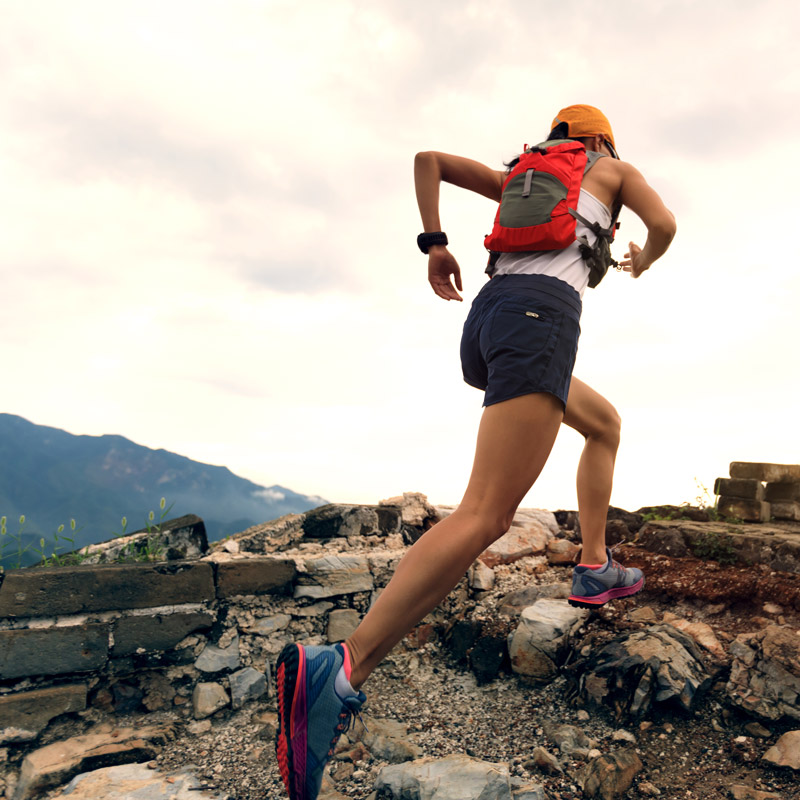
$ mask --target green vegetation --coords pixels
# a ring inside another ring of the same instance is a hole
[[[738,560],[736,551],[728,537],[715,531],[711,531],[702,534],[692,543],[691,548],[695,557],[704,560],[712,560],[724,565],[734,565]]]
[[[26,523],[26,515],[20,515],[16,533],[9,533],[6,516],[0,517],[0,574],[4,569],[2,562],[6,555],[16,556],[11,568],[19,568],[22,564],[22,558],[29,549],[40,557],[35,566],[54,567],[79,565],[90,557],[90,545],[77,551],[74,546],[75,535],[79,530],[75,519],[70,520],[68,533],[64,524],[60,524],[53,535],[52,545],[48,547],[45,537],[40,538],[38,544],[23,545],[23,534]],[[120,562],[153,562],[162,560],[163,548],[159,536],[164,521],[174,504],[166,505],[166,499],[162,497],[159,503],[159,517],[152,509],[146,517],[145,526],[146,536],[127,541],[115,561]],[[111,535],[115,538],[127,537],[127,517],[121,517],[121,532],[112,531]]]
[[[648,511],[643,513],[642,517],[645,522],[661,520],[669,520],[682,518],[680,509],[673,506],[661,506],[651,507]]]

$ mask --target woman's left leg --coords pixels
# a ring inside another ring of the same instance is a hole
[[[486,407],[480,425],[472,474],[462,502],[454,512],[423,535],[406,553],[390,582],[377,599],[355,632],[346,642],[352,660],[351,685],[357,689],[374,668],[404,635],[446,596],[481,552],[508,529],[518,506],[539,475],[549,455],[563,417],[563,405],[554,395],[536,392]]]

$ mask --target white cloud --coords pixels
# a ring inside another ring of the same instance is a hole
[[[340,500],[371,501],[407,490],[425,491],[437,502],[457,502],[469,473],[481,395],[460,383],[458,337],[467,306],[445,305],[431,294],[414,238],[419,229],[411,170],[415,151],[440,148],[499,165],[545,132],[558,108],[572,102],[594,102],[611,117],[621,154],[641,168],[678,216],[679,233],[671,252],[638,282],[616,273],[587,296],[577,374],[607,394],[623,413],[625,430],[614,499],[621,506],[691,499],[696,471],[707,484],[734,459],[797,460],[800,436],[788,421],[799,381],[791,368],[799,332],[793,308],[799,285],[791,262],[799,84],[792,39],[800,12],[782,2],[609,1],[602,12],[579,0],[541,8],[523,3],[319,2],[123,2],[34,0],[6,6],[0,38],[0,113],[5,143],[0,153],[0,270],[3,286],[0,338],[7,411],[78,433],[114,432],[209,463],[220,463],[261,483]],[[483,239],[494,213],[491,202],[443,186],[442,216],[471,298],[483,284]],[[574,507],[573,475],[580,441],[565,431],[529,503]],[[629,213],[623,219],[618,252],[644,229]]]
[[[279,502],[284,500],[286,496],[285,493],[275,489],[265,489],[252,492],[253,497],[267,500],[268,501],[275,501]]]

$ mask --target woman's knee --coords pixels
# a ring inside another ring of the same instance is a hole
[[[594,413],[583,431],[585,438],[600,441],[609,446],[618,447],[621,434],[621,418],[615,407],[605,400],[602,405],[594,409]]]
[[[455,513],[461,517],[461,522],[471,530],[472,536],[476,538],[484,549],[489,546],[509,530],[514,519],[516,508],[498,509],[494,508],[488,509],[471,509],[463,503]]]
[[[619,444],[621,435],[621,417],[613,405],[609,404],[606,412],[603,417],[601,438],[616,448]]]

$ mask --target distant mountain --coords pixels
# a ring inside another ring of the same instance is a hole
[[[76,547],[105,540],[121,530],[121,517],[128,518],[128,532],[143,528],[150,509],[160,516],[159,501],[163,496],[171,507],[169,519],[193,512],[204,519],[210,542],[288,513],[298,513],[326,503],[322,498],[302,495],[277,485],[266,488],[237,476],[224,467],[203,464],[171,452],[142,447],[119,435],[77,436],[56,428],[36,425],[16,415],[0,414],[0,516],[6,515],[8,534],[17,534],[20,514],[26,517],[22,538],[25,546],[44,537],[49,543],[59,524],[65,524],[68,533],[70,518],[77,520]],[[0,556],[0,563],[10,566],[16,559],[17,542],[12,542]],[[36,557],[29,552],[23,563],[32,563]]]

